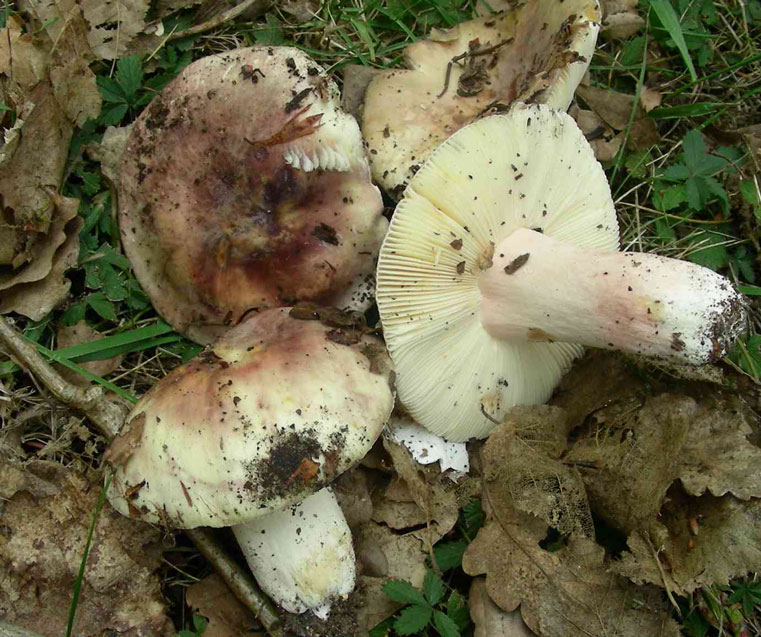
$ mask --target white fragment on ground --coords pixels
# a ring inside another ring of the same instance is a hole
[[[448,470],[453,470],[452,478],[456,481],[461,475],[469,473],[469,459],[465,442],[450,442],[439,436],[427,430],[409,418],[393,416],[389,423],[387,434],[391,439],[405,447],[420,464],[426,465],[439,461],[442,473]]]

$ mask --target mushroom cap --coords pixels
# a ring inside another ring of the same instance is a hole
[[[282,47],[253,47],[210,56],[192,63],[151,102],[132,127],[121,169],[120,226],[123,245],[138,278],[159,313],[180,332],[201,343],[211,343],[252,308],[285,306],[302,300],[363,310],[372,303],[373,267],[387,224],[379,190],[372,184],[357,122],[339,109],[339,90],[323,69],[298,49]]]
[[[387,345],[395,367],[398,399],[418,423],[454,442],[487,435],[495,425],[481,410],[499,422],[512,405],[544,403],[581,349],[579,345],[556,342],[518,342],[492,337],[483,326],[479,315],[479,274],[490,267],[495,246],[519,228],[541,229],[545,234],[572,244],[610,251],[618,250],[618,223],[606,176],[572,117],[542,105],[515,104],[509,113],[481,119],[460,130],[442,144],[415,176],[395,212],[379,258],[377,274],[377,300]]]
[[[534,0],[520,3],[511,11],[462,23],[448,31],[435,33],[427,40],[417,42],[404,49],[407,68],[383,71],[372,80],[367,89],[362,118],[362,131],[366,141],[374,180],[392,196],[398,198],[405,186],[434,149],[450,135],[496,105],[503,107],[519,100],[545,103],[559,109],[567,109],[594,52],[601,15],[597,0]],[[500,44],[496,50],[453,62],[457,57],[468,53],[474,40],[482,52]],[[448,71],[449,80],[446,92],[442,93]]]
[[[388,359],[381,341],[358,332],[341,330],[314,320],[299,320],[290,316],[288,307],[256,313],[228,332],[214,347],[160,380],[136,405],[124,429],[111,445],[106,458],[117,469],[107,496],[115,508],[125,515],[180,528],[235,525],[296,503],[323,487],[363,457],[379,435],[393,407],[394,398],[389,383]]]

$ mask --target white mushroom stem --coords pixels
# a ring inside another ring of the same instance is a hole
[[[520,228],[496,246],[492,266],[480,276],[479,285],[482,296],[480,310],[482,326],[496,338],[526,341],[554,341],[575,343],[606,349],[614,349],[694,364],[701,364],[718,358],[741,332],[745,322],[744,304],[727,279],[712,271],[691,263],[643,253],[595,251],[561,242],[536,231]]]
[[[332,603],[335,599],[346,596],[353,590],[356,577],[356,564],[350,529],[331,489],[324,488],[298,504],[232,528],[252,572],[263,591],[284,609],[293,613],[302,613],[309,610],[322,619],[327,617]]]

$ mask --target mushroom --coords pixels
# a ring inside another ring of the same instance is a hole
[[[368,85],[362,119],[362,131],[368,147],[373,179],[397,200],[406,184],[436,147],[458,129],[493,108],[502,109],[517,100],[541,102],[560,109],[567,109],[594,53],[601,15],[597,0],[534,0],[515,4],[515,8],[506,12],[465,22],[447,31],[434,31],[428,40],[413,43],[404,50],[407,68],[379,72]]]
[[[201,355],[162,378],[136,405],[126,424],[107,452],[107,459],[116,470],[107,496],[114,507],[124,515],[177,528],[232,526],[248,562],[262,589],[288,611],[299,613],[309,609],[324,617],[333,599],[352,591],[355,579],[355,562],[350,531],[332,492],[326,487],[332,480],[361,460],[377,439],[393,407],[390,362],[381,342],[329,316],[281,308],[252,314]],[[325,322],[293,318],[320,315]]]
[[[460,442],[450,442],[429,431],[407,416],[395,413],[389,420],[385,435],[392,440],[403,446],[410,452],[417,462],[423,465],[431,464],[438,461],[442,473],[451,470],[450,476],[455,480],[469,472],[470,465],[468,452],[465,444]]]
[[[201,343],[211,343],[252,308],[277,307],[304,301],[360,310],[373,304],[375,258],[387,227],[380,191],[372,183],[357,121],[340,110],[338,88],[325,71],[300,50],[284,47],[252,47],[209,56],[192,63],[157,96],[134,123],[122,163],[119,211],[122,243],[138,279],[158,311],[176,330]]]
[[[746,321],[743,300],[725,277],[695,264],[644,253],[618,252],[618,227],[614,205],[603,170],[571,116],[542,105],[515,105],[508,114],[490,116],[463,128],[441,145],[411,182],[395,212],[378,262],[377,299],[386,341],[396,371],[399,400],[419,424],[453,442],[486,435],[513,405],[543,403],[585,345],[693,364],[717,360],[741,332]]]

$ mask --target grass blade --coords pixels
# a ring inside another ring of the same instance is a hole
[[[117,354],[152,347],[156,339],[173,331],[167,323],[159,322],[154,325],[122,333],[73,346],[56,350],[58,355],[77,362],[84,362],[112,357]],[[139,342],[142,346],[132,349],[122,349],[114,353],[108,352],[122,348],[131,348]]]
[[[74,586],[71,605],[69,610],[66,637],[70,637],[72,633],[73,625],[77,608],[87,560],[94,531],[110,484],[113,477],[113,472],[108,477],[100,493],[87,535],[85,547],[80,565],[80,568]]]
[[[686,104],[670,107],[659,107],[650,111],[647,116],[654,119],[672,119],[701,116],[715,113],[717,109],[726,105],[724,103],[706,102],[695,102],[697,103]]]
[[[674,9],[669,0],[651,0],[650,4],[666,30],[674,41],[685,63],[693,81],[697,79],[695,68],[690,56],[679,19]]]

